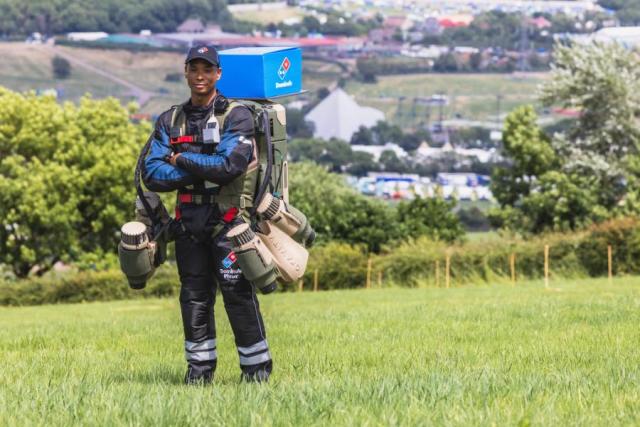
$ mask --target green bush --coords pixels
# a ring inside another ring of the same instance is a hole
[[[166,265],[157,271],[144,290],[138,291],[130,289],[122,272],[115,270],[100,272],[84,272],[64,274],[58,277],[36,278],[12,282],[0,283],[0,305],[31,305],[115,300],[148,297],[172,296],[177,294],[179,289],[179,281],[176,269]]]
[[[599,276],[608,274],[607,246],[612,245],[613,261],[613,274],[640,274],[640,220],[635,217],[629,217],[608,221],[590,228],[587,235],[578,247],[577,256],[591,276]]]
[[[71,65],[68,60],[57,55],[52,58],[51,65],[52,63],[53,74],[54,78],[59,79],[65,79],[69,77],[71,73]]]
[[[445,286],[445,256],[450,255],[450,276],[452,285],[505,282],[510,280],[510,256],[515,253],[517,280],[541,279],[544,274],[544,245],[550,245],[550,277],[567,278],[607,275],[607,245],[613,245],[614,274],[640,274],[640,218],[624,218],[601,224],[581,233],[564,234],[558,233],[541,236],[531,240],[509,237],[449,245],[441,241],[433,241],[424,236],[386,249],[384,253],[372,256],[372,280],[376,285],[378,273],[383,273],[385,282],[405,287],[432,286],[436,284],[436,262],[439,270],[439,286]],[[0,305],[28,305],[110,300],[149,297],[173,296],[178,294],[180,283],[174,264],[165,264],[141,292],[130,290],[125,278],[119,270],[112,269],[100,272],[84,271],[57,276],[0,282]],[[355,245],[333,240],[312,248],[307,269],[303,278],[305,290],[312,289],[316,270],[320,290],[362,288],[366,285],[367,265],[370,253],[365,245]],[[280,286],[283,291],[297,290],[298,282]],[[99,256],[86,256],[86,266],[96,266],[95,261]]]
[[[310,257],[304,280],[305,288],[309,289],[313,286],[314,272],[318,270],[318,287],[323,290],[364,287],[366,282],[367,256],[365,253],[365,248],[337,242],[331,242],[325,245],[312,248],[310,252]],[[292,284],[293,288],[298,285]]]
[[[512,253],[516,255],[516,271],[519,280],[542,278],[544,273],[544,247],[547,243],[550,247],[550,271],[552,275],[560,277],[582,277],[587,275],[587,270],[578,257],[576,251],[583,235],[568,235],[558,234],[527,241],[505,238],[495,241],[481,241],[450,246],[423,237],[403,244],[380,258],[380,266],[386,277],[398,285],[411,287],[423,284],[434,285],[436,280],[436,261],[439,265],[440,286],[444,284],[446,255],[450,255],[450,279],[457,284],[500,281],[510,278],[510,268],[509,259]]]

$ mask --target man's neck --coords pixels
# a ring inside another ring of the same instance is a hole
[[[198,106],[200,107],[207,106],[213,102],[213,101],[217,95],[217,89],[213,89],[215,90],[210,94],[206,95],[196,95],[192,94],[191,97],[191,104],[194,106]]]

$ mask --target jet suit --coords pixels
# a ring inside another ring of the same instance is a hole
[[[228,207],[219,198],[225,186],[240,178],[257,158],[253,117],[247,107],[238,105],[228,111],[230,102],[219,93],[213,102],[205,107],[192,106],[190,100],[181,106],[183,136],[176,132],[174,108],[163,113],[157,120],[148,152],[144,160],[142,174],[144,183],[149,190],[159,192],[178,191],[175,234],[177,262],[181,284],[180,301],[185,339],[185,355],[188,365],[185,381],[210,380],[216,367],[217,357],[216,331],[213,310],[217,287],[221,291],[225,308],[235,337],[241,370],[245,379],[262,381],[267,379],[272,369],[272,361],[266,337],[265,329],[254,287],[242,274],[225,233],[241,221],[242,207]],[[213,114],[217,116],[227,113],[221,126],[219,144],[203,143],[203,130]],[[174,166],[166,159],[176,152],[181,153]]]

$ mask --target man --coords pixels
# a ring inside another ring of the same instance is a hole
[[[208,46],[199,46],[189,50],[185,63],[185,77],[192,94],[188,101],[163,113],[156,122],[151,144],[143,165],[143,180],[149,190],[159,192],[178,191],[176,245],[176,256],[181,284],[180,300],[185,338],[185,351],[188,367],[184,382],[188,384],[211,382],[216,366],[216,336],[213,309],[217,289],[219,285],[235,338],[243,380],[261,382],[267,380],[272,370],[272,362],[266,338],[264,326],[254,288],[242,275],[226,235],[228,230],[239,223],[250,201],[240,200],[245,196],[229,197],[230,189],[238,188],[237,183],[250,178],[257,161],[254,136],[254,120],[247,107],[229,101],[215,88],[222,72],[216,50]]]

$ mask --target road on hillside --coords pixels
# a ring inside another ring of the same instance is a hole
[[[49,48],[57,55],[64,58],[74,65],[81,67],[91,72],[99,75],[127,88],[131,96],[135,98],[140,107],[144,106],[151,98],[159,95],[158,93],[146,90],[105,70],[95,66],[81,59],[62,50],[55,46],[46,46]]]

